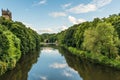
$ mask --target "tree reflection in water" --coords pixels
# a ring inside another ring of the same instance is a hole
[[[54,46],[50,46],[54,49],[58,49],[60,54],[65,57],[67,63],[69,67],[70,67],[77,71],[80,76],[83,80],[120,80],[120,71],[119,71],[109,68],[96,64],[91,63],[87,60],[81,58],[71,54],[70,52],[63,48]],[[17,65],[15,69],[11,71],[8,71],[7,73],[0,77],[0,80],[27,80],[28,76],[28,74],[33,64],[37,62],[37,58],[39,57],[39,53],[41,52],[37,51],[39,52],[32,53],[28,55],[23,56],[19,63]],[[46,47],[48,47],[47,45]]]
[[[64,55],[65,58],[67,63],[68,63],[69,67],[73,68],[74,70],[78,71],[78,72],[81,78],[82,76],[83,80],[120,80],[120,71],[118,71],[114,69],[109,68],[96,64],[90,63],[88,60],[82,59],[81,58],[74,55],[70,54],[71,53],[66,50],[62,48],[59,48],[60,53],[63,55]]]
[[[37,59],[39,56],[40,51],[35,51],[27,55],[24,55],[16,66],[16,68],[10,71],[9,71],[0,77],[0,80],[27,80],[29,70],[30,70],[33,64],[37,62]]]

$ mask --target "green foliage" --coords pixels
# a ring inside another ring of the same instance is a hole
[[[62,33],[58,34],[58,40],[59,44],[65,44],[67,46],[71,46],[76,47],[74,35],[78,25],[75,25],[66,30],[61,32]]]
[[[63,32],[57,34],[58,44],[62,45],[63,43],[64,45],[64,41],[65,31],[61,31]]]
[[[1,74],[5,72],[4,71],[8,70],[6,69],[10,69],[14,67],[15,67],[16,62],[20,59],[21,55],[20,46],[20,41],[13,33],[8,30],[6,29],[8,28],[3,27],[5,26],[0,25],[0,57],[1,65],[0,63],[1,68],[0,66]]]
[[[119,67],[120,69],[120,64],[119,59],[120,53],[120,15],[114,14],[112,15],[111,15],[107,18],[101,18],[103,19],[96,18],[92,21],[90,22],[86,22],[73,26],[68,29],[57,34],[58,39],[58,43],[61,45],[66,46],[64,47],[69,47],[68,49],[77,55],[78,55],[91,60],[93,62],[100,63],[106,65],[115,67]]]
[[[96,28],[91,28],[85,31],[84,36],[83,48],[84,46],[85,48],[85,49],[92,52],[93,53],[100,53],[105,55],[109,57],[110,58],[114,58],[116,57],[118,52],[116,51],[118,51],[117,47],[119,40],[118,41],[118,36],[115,32],[115,31],[114,27],[110,24],[106,23],[99,23]]]
[[[107,66],[115,68],[120,69],[120,60],[118,59],[110,59],[106,56],[99,54],[94,54],[93,56],[93,53],[89,53],[85,51],[79,50],[75,48],[71,47],[67,47],[68,50],[72,53],[84,59],[86,59],[93,63],[101,64]]]
[[[76,42],[76,47],[80,49],[83,47],[81,46],[83,42],[84,37],[83,34],[84,36],[84,31],[93,25],[89,22],[85,22],[81,24],[80,24],[77,29],[74,37]]]
[[[0,75],[4,73],[5,73],[5,72],[7,69],[7,64],[4,62],[0,61]]]
[[[41,39],[41,42],[50,43],[56,43],[57,39],[57,35],[55,34],[51,34],[45,33],[40,35]]]
[[[34,50],[39,49],[40,45],[40,37],[35,31],[31,29],[26,27],[25,25],[20,22],[14,22],[10,20],[7,20],[2,17],[0,17],[0,74],[2,74],[9,69],[11,69],[15,67],[17,62],[21,57],[22,54],[25,54]]]
[[[40,38],[38,34],[36,32],[29,28],[26,28],[25,25],[20,22],[14,22],[10,28],[8,29],[15,34],[21,41],[21,45],[19,46],[21,46],[20,50],[21,48],[22,54],[28,53],[27,52],[31,51],[36,48],[39,48],[40,42]]]

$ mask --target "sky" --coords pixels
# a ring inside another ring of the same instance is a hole
[[[9,9],[12,13],[12,20],[14,21],[18,21],[22,22],[28,27],[30,27],[35,30],[40,34],[45,33],[57,33],[61,31],[66,29],[75,24],[78,24],[87,21],[92,21],[94,18],[99,17],[99,18],[108,17],[109,15],[116,14],[120,13],[120,0],[0,0],[0,9]]]

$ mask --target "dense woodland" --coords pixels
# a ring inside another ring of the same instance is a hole
[[[114,67],[120,68],[120,14],[115,14],[111,15],[107,18],[101,18],[103,19],[96,18],[92,21],[86,22],[80,23],[82,24],[75,25],[64,31],[61,31],[63,32],[57,34],[58,39],[57,39],[59,44],[64,46],[68,49],[73,53],[77,55],[81,56],[90,60],[93,62],[98,63],[109,66]]]
[[[120,69],[120,14],[113,14],[106,18],[96,18],[92,21],[83,22],[83,23],[71,26],[70,28],[57,34],[56,33],[57,39],[58,44],[63,46],[67,48],[68,50],[77,55],[88,59],[92,61],[93,62],[98,63],[109,66],[114,67],[116,67]],[[46,38],[49,39],[49,38],[50,37]]]
[[[40,43],[40,37],[35,31],[31,29],[26,27],[25,25],[20,22],[15,22],[11,20],[6,20],[5,18],[1,17],[0,18],[0,74],[2,74],[8,70],[9,70],[15,67],[17,62],[20,59],[22,55],[27,54],[36,49],[39,49]]]

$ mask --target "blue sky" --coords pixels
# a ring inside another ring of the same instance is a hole
[[[6,9],[8,8],[12,13],[13,19],[14,21],[18,21],[22,22],[26,25],[37,31],[37,32],[41,34],[42,33],[47,33],[45,32],[51,33],[55,33],[60,32],[60,31],[65,29],[75,24],[81,23],[81,22],[93,20],[96,17],[102,18],[103,17],[107,17],[112,14],[116,14],[120,13],[120,0],[0,0],[0,9]]]

